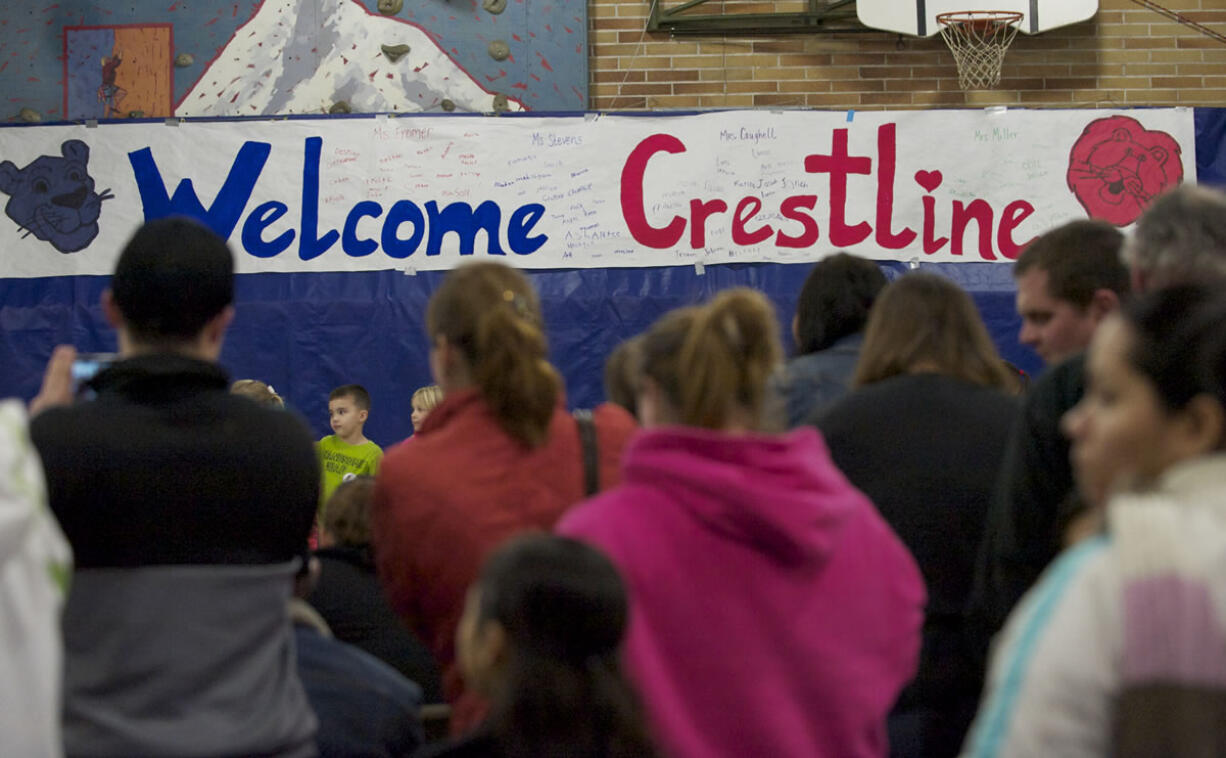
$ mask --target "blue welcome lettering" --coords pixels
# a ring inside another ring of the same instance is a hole
[[[244,249],[252,255],[263,258],[276,256],[289,247],[295,236],[294,230],[286,230],[271,241],[265,241],[262,235],[263,231],[288,211],[288,206],[278,201],[269,201],[258,206],[250,213],[244,223],[241,238]]]
[[[539,220],[544,216],[545,208],[544,204],[535,203],[522,206],[513,212],[508,222],[508,243],[514,253],[521,255],[531,254],[544,245],[548,238],[545,234],[528,236],[532,229]]]
[[[342,248],[347,255],[354,257],[359,257],[371,254],[378,248],[378,244],[372,239],[362,239],[357,236],[357,224],[360,219],[368,216],[376,219],[384,211],[379,203],[367,200],[357,203],[348,214],[343,230],[342,241]]]
[[[309,260],[319,256],[336,243],[340,235],[334,230],[329,230],[321,237],[317,237],[319,189],[319,166],[322,147],[322,137],[310,137],[305,140],[305,148],[302,193],[301,232],[299,239],[299,257],[303,260]]]
[[[443,206],[432,200],[424,203],[425,214],[417,204],[407,199],[395,201],[385,212],[382,204],[369,200],[357,201],[347,213],[341,231],[319,228],[322,137],[307,137],[304,142],[299,228],[284,230],[270,239],[265,238],[273,224],[289,213],[290,207],[279,199],[263,202],[248,214],[242,226],[241,241],[244,250],[254,257],[271,258],[285,252],[297,238],[300,259],[314,260],[339,242],[346,256],[365,257],[381,248],[388,257],[402,260],[414,254],[426,239],[426,256],[440,256],[444,237],[450,232],[458,235],[460,256],[473,256],[478,232],[486,232],[488,255],[505,256],[500,239],[502,209],[496,201],[486,200],[475,207],[465,202],[453,202]],[[170,195],[149,147],[128,154],[147,220],[180,214],[200,220],[220,236],[229,240],[243,215],[272,150],[270,143],[248,141],[241,146],[216,197],[206,209],[197,194],[191,179],[182,179]],[[544,234],[531,234],[545,214],[545,205],[531,202],[515,209],[507,219],[507,242],[511,252],[526,256],[541,248],[550,239]],[[381,228],[362,235],[357,228],[367,217],[378,224],[381,216]],[[405,224],[412,228],[408,237],[399,236]]]
[[[425,232],[425,219],[417,205],[408,200],[399,200],[389,209],[382,232],[382,246],[388,256],[399,259],[406,258],[414,253],[420,244]],[[399,227],[407,221],[413,224],[413,234],[407,239],[403,239],[398,236]]]
[[[499,244],[499,230],[501,215],[501,209],[495,202],[486,200],[474,210],[468,203],[460,202],[452,203],[440,210],[436,201],[430,201],[425,204],[429,221],[429,237],[426,254],[431,257],[440,254],[442,237],[448,232],[455,232],[460,238],[460,255],[473,255],[476,234],[478,230],[484,228],[487,234],[488,244],[488,253],[492,255],[506,255]]]
[[[145,221],[176,215],[189,216],[202,222],[224,239],[229,238],[242,214],[271,151],[271,144],[247,141],[241,148],[226,179],[210,207],[205,209],[196,194],[191,179],[181,179],[172,196],[168,196],[165,184],[149,147],[128,153],[142,203]]]

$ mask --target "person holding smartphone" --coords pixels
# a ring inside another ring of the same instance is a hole
[[[65,650],[63,738],[67,755],[315,755],[316,722],[296,673],[287,605],[318,500],[319,472],[310,431],[295,414],[266,409],[228,392],[230,379],[217,362],[233,314],[234,260],[227,244],[206,227],[182,217],[151,221],[136,231],[121,254],[101,307],[118,334],[119,358],[83,384],[94,400],[72,403],[74,350],[63,346],[54,352],[41,392],[32,403],[31,436],[45,466],[50,506],[73,548],[75,562],[63,616]]]

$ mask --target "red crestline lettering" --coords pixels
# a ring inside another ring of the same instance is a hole
[[[953,239],[952,243],[951,254],[959,256],[963,254],[963,239],[967,226],[971,220],[976,221],[979,235],[979,249],[981,256],[987,260],[997,260],[992,248],[993,208],[983,199],[976,199],[966,205],[956,199],[953,203],[952,224],[951,235]]]
[[[935,237],[935,198],[927,194],[922,199],[924,220],[923,229],[923,249],[925,254],[935,254],[948,244],[949,237]]]
[[[815,244],[819,238],[819,228],[815,219],[808,214],[801,212],[801,209],[814,210],[818,199],[816,195],[802,195],[788,197],[782,202],[780,210],[785,219],[801,222],[804,231],[798,236],[787,235],[780,229],[776,239],[777,247],[802,248]]]
[[[1034,241],[1034,237],[1022,243],[1014,243],[1012,236],[1012,231],[1035,211],[1034,207],[1025,200],[1016,200],[1007,205],[1002,215],[1001,223],[997,233],[997,245],[1003,256],[1011,260],[1016,260],[1022,250]]]
[[[623,168],[620,186],[622,213],[631,234],[636,241],[648,247],[662,249],[675,246],[684,234],[686,222],[682,217],[676,216],[663,228],[652,227],[647,219],[643,201],[643,183],[647,162],[657,152],[681,153],[686,151],[685,145],[677,138],[666,134],[656,134],[643,139],[629,155]]]
[[[830,200],[829,237],[831,244],[837,247],[850,246],[860,243],[872,233],[871,225],[865,221],[849,226],[846,222],[847,180],[849,174],[867,175],[871,173],[872,162],[870,158],[850,156],[848,152],[848,129],[834,129],[830,155],[810,155],[805,158],[805,171],[811,173],[830,173]]]
[[[727,203],[720,199],[704,202],[699,199],[694,199],[690,201],[691,213],[691,248],[698,249],[705,246],[705,224],[707,218],[715,213],[727,211]]]
[[[768,223],[753,232],[746,231],[745,224],[762,209],[762,203],[759,198],[752,196],[746,196],[740,200],[733,214],[732,237],[734,243],[740,245],[753,245],[764,241],[772,235],[773,229]]]
[[[896,250],[905,248],[915,240],[917,234],[908,227],[896,234],[891,230],[894,199],[894,187],[896,163],[896,124],[891,123],[880,126],[878,130],[878,173],[876,227],[876,242],[884,248]]]

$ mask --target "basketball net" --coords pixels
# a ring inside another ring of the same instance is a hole
[[[941,34],[954,56],[959,75],[959,84],[962,90],[991,89],[999,83],[1005,53],[1016,36],[1023,14],[1019,12],[1003,11],[965,11],[938,14],[936,18],[941,27]]]

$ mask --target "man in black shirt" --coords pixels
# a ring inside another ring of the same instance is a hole
[[[1100,322],[1116,309],[1130,291],[1129,272],[1122,258],[1123,234],[1108,222],[1078,219],[1049,231],[1032,242],[1015,262],[1013,274],[1018,286],[1017,310],[1022,322],[1018,341],[1037,351],[1050,367],[1027,394],[1009,440],[985,530],[970,611],[974,628],[984,637],[978,643],[986,652],[989,637],[1000,627],[1012,607],[1062,547],[1061,532],[1073,487],[1068,441],[1059,430],[1060,418],[1081,399],[1084,389],[1084,352]]]
[[[1001,628],[1008,614],[1062,548],[1062,529],[1074,483],[1067,440],[1059,428],[1062,416],[1080,401],[1085,389],[1084,355],[1079,353],[1047,371],[1035,384],[1028,395],[1008,447],[988,521],[968,613],[973,628],[978,630],[979,653],[985,658],[991,637]],[[1226,279],[1226,193],[1204,187],[1186,184],[1156,199],[1137,224],[1121,251],[1129,271],[1131,290],[1142,293],[1184,283]]]
[[[30,430],[46,469],[50,504],[74,550],[76,564],[63,620],[66,647],[64,737],[68,755],[314,755],[316,722],[296,673],[287,603],[315,512],[319,477],[311,434],[297,418],[228,393],[228,376],[216,363],[233,311],[233,256],[223,240],[193,221],[178,218],[153,221],[138,230],[123,251],[101,306],[117,332],[121,359],[89,382],[96,399],[63,405],[71,348],[56,350]]]

